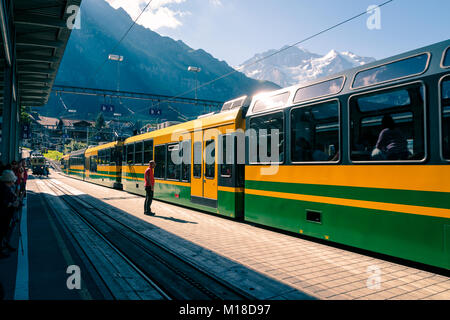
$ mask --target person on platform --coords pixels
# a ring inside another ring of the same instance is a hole
[[[0,258],[4,258],[9,256],[9,254],[6,250],[14,252],[15,248],[11,247],[7,240],[7,237],[10,230],[10,224],[15,212],[19,208],[20,204],[17,196],[14,192],[15,184],[17,178],[13,171],[9,170],[4,170],[0,178]]]
[[[154,216],[156,214],[151,211],[151,204],[153,199],[154,189],[154,174],[153,170],[156,166],[156,164],[154,160],[149,161],[149,166],[146,170],[144,176],[145,183],[146,197],[144,207],[144,214],[146,215],[150,215]]]
[[[19,167],[20,165],[23,170],[23,172],[22,179],[20,187],[21,193],[23,197],[26,197],[26,185],[28,177],[26,163],[25,159],[23,159],[19,162]]]
[[[11,163],[12,170],[16,176],[17,178],[17,179],[14,186],[15,191],[14,191],[18,197],[20,190],[20,185],[22,181],[23,172],[20,167],[18,162],[14,160]]]

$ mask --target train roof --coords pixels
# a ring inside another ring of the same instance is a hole
[[[450,39],[444,41],[410,51],[384,59],[380,60],[312,81],[299,84],[289,87],[269,92],[265,92],[254,96],[250,105],[247,116],[280,110],[293,105],[297,105],[330,98],[347,93],[354,93],[371,88],[376,88],[388,84],[393,84],[406,81],[411,81],[420,77],[448,72],[450,65]]]
[[[116,146],[121,142],[117,141],[113,141],[115,142],[106,143],[101,145],[95,146],[91,146],[88,148],[87,148],[85,152],[88,153],[94,152],[100,150],[111,148]]]
[[[200,128],[204,129],[208,128],[215,127],[236,122],[242,113],[242,108],[238,108],[227,111],[225,111],[205,117],[179,124],[175,125],[165,128],[142,134],[131,137],[126,139],[124,143],[126,144],[161,136],[174,134],[172,133],[177,132],[181,133],[186,132],[191,132]]]
[[[86,148],[84,148],[70,153],[69,154],[68,153],[69,157],[78,155],[82,154],[83,156],[86,150]]]
[[[31,154],[32,159],[33,158],[40,157],[44,157],[42,154],[38,153],[33,153],[35,154]]]

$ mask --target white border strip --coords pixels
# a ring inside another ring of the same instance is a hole
[[[19,245],[17,249],[18,255],[16,281],[14,297],[14,300],[29,300],[29,268],[28,257],[27,218],[27,199],[22,208],[20,224],[21,238],[19,241]],[[23,254],[22,251],[22,246],[23,248]]]

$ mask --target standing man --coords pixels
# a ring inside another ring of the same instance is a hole
[[[149,166],[146,170],[144,176],[145,183],[146,197],[144,207],[144,214],[146,215],[150,215],[154,216],[156,214],[152,212],[150,207],[152,202],[154,191],[154,176],[153,169],[155,168],[156,164],[154,160],[149,161]]]

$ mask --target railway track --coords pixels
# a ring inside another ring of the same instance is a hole
[[[81,219],[92,229],[108,242],[111,247],[132,265],[135,270],[159,292],[165,299],[184,300],[194,299],[199,300],[246,300],[255,298],[223,281],[215,278],[188,261],[178,256],[169,249],[114,217],[106,210],[98,207],[74,194],[67,188],[49,179],[44,179],[47,186],[60,196],[63,202]]]

